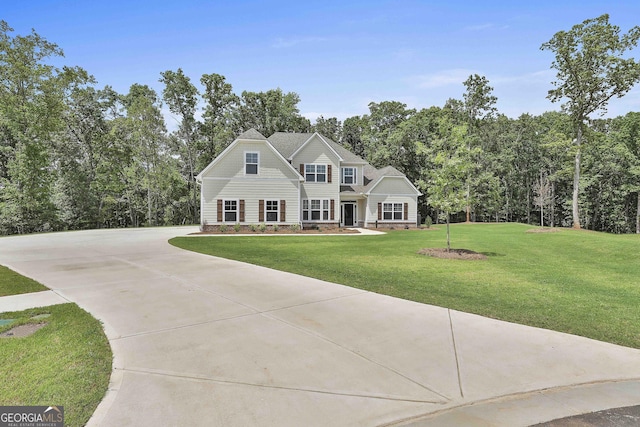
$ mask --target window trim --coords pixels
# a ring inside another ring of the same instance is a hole
[[[328,173],[329,169],[327,164],[317,163],[304,163],[304,171],[305,183],[316,183],[325,184],[329,182],[328,177]],[[318,167],[324,167],[324,173],[319,174],[324,176],[324,181],[317,181],[318,173]],[[310,181],[308,177],[313,176],[314,181]],[[309,171],[307,168],[312,167],[314,171]]]
[[[272,199],[265,199],[264,202],[264,219],[266,223],[275,222],[280,222],[280,200]],[[270,210],[268,209],[269,203],[275,203],[275,207],[276,219],[274,220],[269,220],[269,213],[272,212],[273,214],[274,210]]]
[[[260,167],[260,152],[258,151],[244,151],[244,174],[245,176],[250,175],[259,175]],[[256,163],[251,163],[247,162],[247,155],[250,154],[255,154],[257,157]],[[247,166],[251,165],[255,165],[256,167],[256,173],[247,173]]]
[[[238,223],[239,221],[240,209],[240,203],[239,199],[223,199],[223,207],[222,205],[223,211],[223,223]],[[227,220],[227,213],[233,213],[231,212],[235,213],[235,220]],[[234,202],[235,204],[235,210],[227,209],[227,202],[231,203]]]
[[[302,220],[310,222],[331,222],[331,203],[330,199],[303,199],[302,204]],[[314,220],[313,213],[317,211],[318,218]],[[317,202],[318,208],[314,208],[314,203],[312,202]]]
[[[354,166],[344,166],[346,167],[341,167],[341,184],[344,185],[357,185],[357,168]],[[348,168],[349,169],[353,171],[352,176],[351,174],[352,182],[348,184],[345,180],[345,172]]]
[[[404,221],[404,204],[400,202],[384,202],[382,205],[382,220],[387,221]],[[390,214],[390,218],[386,218],[387,214]],[[397,209],[399,206],[399,210]]]

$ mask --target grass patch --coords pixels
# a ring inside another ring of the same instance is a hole
[[[29,278],[23,276],[15,272],[4,266],[0,266],[0,297],[3,296],[20,294],[34,292],[49,290],[45,286]]]
[[[81,426],[86,424],[106,392],[111,372],[112,353],[107,339],[99,322],[88,313],[74,304],[63,304],[17,312],[0,313],[0,319],[16,319],[13,323],[0,327],[0,332],[4,332],[17,325],[46,322],[46,326],[29,336],[21,338],[0,338],[0,379],[0,406],[33,405],[59,405],[65,408],[65,426]],[[32,319],[33,317],[49,313],[47,318]]]
[[[180,237],[169,240],[172,245],[198,252],[243,261],[406,299],[450,308],[508,321],[565,332],[640,349],[640,235],[614,235],[565,229],[556,233],[525,233],[532,227],[522,224],[452,224],[452,246],[487,254],[489,259],[481,261],[466,261],[431,258],[416,253],[422,248],[443,247],[446,241],[445,227],[429,231],[392,231],[382,236],[271,237],[267,239],[250,237]]]

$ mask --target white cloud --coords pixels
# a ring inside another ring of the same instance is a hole
[[[486,24],[481,24],[469,26],[464,28],[464,30],[469,31],[480,31],[489,29],[494,28],[494,24],[490,23],[484,23]]]
[[[471,31],[473,32],[489,30],[503,30],[508,29],[511,27],[509,25],[505,25],[499,26],[492,23],[486,23],[484,24],[473,25],[465,27],[464,28],[465,31]]]

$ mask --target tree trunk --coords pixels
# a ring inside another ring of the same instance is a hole
[[[550,226],[553,228],[555,225],[555,185],[553,181],[551,183],[551,206],[550,210],[551,210],[550,214],[551,214],[550,222]]]
[[[467,203],[466,210],[466,222],[469,223],[470,221],[470,184],[467,184],[467,190],[466,199]]]
[[[151,193],[150,188],[147,188],[147,194],[148,212],[148,226],[152,226],[151,209]]]
[[[637,197],[638,195],[637,206],[636,225],[636,233],[639,234],[640,234],[640,191],[638,191]]]
[[[579,185],[580,173],[581,153],[582,131],[582,122],[578,125],[576,142],[577,150],[575,157],[575,164],[573,186],[572,211],[573,219],[573,229],[581,229],[579,214],[579,207],[578,203],[579,197]]]
[[[544,204],[541,204],[541,227],[544,227]]]
[[[446,218],[447,234],[447,251],[449,252],[451,248],[450,247],[450,227],[449,229],[450,221],[450,216],[448,213]]]

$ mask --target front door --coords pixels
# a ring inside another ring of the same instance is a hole
[[[354,226],[355,222],[355,204],[351,203],[346,203],[344,204],[343,205],[343,225],[347,227],[349,227]]]

